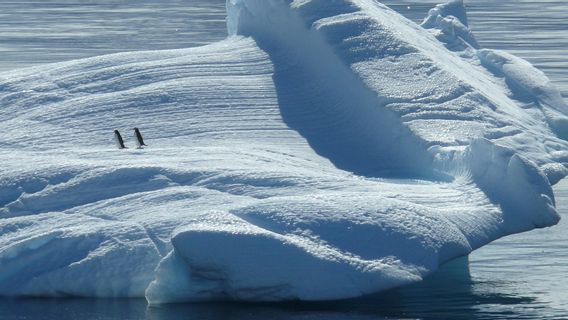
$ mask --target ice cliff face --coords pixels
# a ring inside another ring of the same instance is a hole
[[[470,30],[461,0],[433,8],[421,27],[373,0],[228,0],[228,40],[195,49],[130,53],[98,57],[0,74],[0,154],[3,161],[0,184],[0,295],[146,296],[151,303],[229,299],[260,301],[293,299],[316,300],[354,297],[415,281],[436,270],[439,265],[505,235],[555,224],[558,220],[550,185],[565,176],[568,157],[566,138],[567,106],[546,77],[525,61],[503,52],[481,49]],[[150,148],[115,151],[110,141],[114,129],[128,130],[140,126]]]

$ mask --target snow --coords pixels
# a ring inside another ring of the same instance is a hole
[[[498,50],[482,49],[477,52],[481,63],[493,72],[504,77],[511,89],[521,95],[525,95],[527,99],[536,101],[541,108],[551,129],[559,136],[565,139],[568,138],[568,104],[564,101],[560,92],[551,82],[549,78],[541,71],[537,69],[525,60],[514,56],[506,52]]]
[[[565,133],[566,106],[546,76],[526,62],[507,53],[478,48],[468,25],[463,2],[455,1],[432,9],[422,28],[373,0],[228,0],[228,39],[199,48],[116,54],[0,73],[0,158],[0,296],[32,296],[146,297],[151,304],[232,299],[254,301],[348,299],[421,280],[447,261],[462,256],[499,237],[558,223],[552,185],[567,175],[568,152]],[[132,132],[138,126],[150,147],[136,150]],[[112,141],[114,129],[120,130],[129,149],[117,150]]]
[[[462,51],[464,47],[470,46],[476,49],[480,49],[480,46],[468,25],[467,12],[463,0],[452,0],[446,3],[437,5],[437,6],[429,11],[428,15],[421,24],[421,26],[427,29],[437,29],[437,38],[444,43],[450,43],[456,46],[456,42],[460,44]]]

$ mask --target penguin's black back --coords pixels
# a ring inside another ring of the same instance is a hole
[[[126,147],[123,140],[121,135],[119,131],[118,130],[114,130],[114,134],[117,142],[118,144],[119,149],[125,149]]]
[[[142,136],[138,128],[134,128],[136,139],[138,140],[138,144],[141,146],[146,146],[146,144],[145,144]]]

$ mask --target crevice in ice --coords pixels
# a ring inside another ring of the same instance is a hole
[[[171,250],[171,246],[168,240],[168,242],[164,241],[150,228],[141,224],[138,225],[145,231],[147,235],[149,240],[151,240],[155,247],[156,251],[160,254],[162,258],[166,257],[170,250]]]

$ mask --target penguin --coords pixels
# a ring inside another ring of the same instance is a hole
[[[125,145],[121,135],[119,131],[118,130],[114,130],[114,137],[116,144],[119,149],[126,149],[127,147]]]
[[[134,130],[134,133],[136,141],[138,148],[142,148],[143,146],[147,146],[144,142],[143,138],[138,128],[135,127],[133,130]]]

